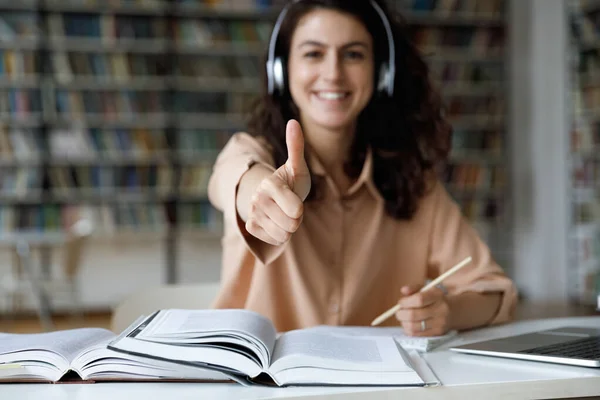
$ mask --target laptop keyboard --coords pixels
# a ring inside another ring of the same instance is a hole
[[[600,360],[600,337],[590,337],[552,345],[543,346],[521,351],[518,353],[541,355],[558,356],[558,357],[582,359],[595,360]]]

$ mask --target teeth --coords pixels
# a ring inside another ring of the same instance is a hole
[[[319,97],[326,100],[337,100],[345,97],[347,93],[343,92],[320,92],[319,91],[318,96]]]

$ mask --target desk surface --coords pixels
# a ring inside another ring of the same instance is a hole
[[[1,397],[7,399],[33,398],[56,399],[85,399],[90,400],[131,398],[184,399],[302,399],[306,400],[329,399],[351,400],[368,398],[374,400],[401,399],[449,399],[482,398],[489,400],[499,398],[519,399],[600,396],[600,369],[565,366],[528,361],[512,360],[454,353],[445,349],[451,346],[491,338],[495,338],[568,325],[600,327],[600,316],[525,321],[463,333],[454,341],[424,356],[428,363],[443,385],[438,387],[422,388],[335,388],[321,387],[297,388],[273,388],[255,387],[249,388],[236,384],[158,383],[108,383],[86,384],[9,384],[0,386]]]

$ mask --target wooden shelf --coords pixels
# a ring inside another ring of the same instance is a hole
[[[252,78],[233,78],[209,77],[187,78],[183,78],[173,78],[173,86],[178,90],[193,91],[222,92],[245,93],[258,93],[260,86],[260,77]]]
[[[600,145],[598,145],[594,147],[589,149],[584,150],[580,149],[581,150],[575,150],[571,152],[571,157],[574,159],[591,159],[596,160],[600,159]]]
[[[461,96],[485,96],[504,95],[506,90],[505,85],[501,82],[487,82],[483,83],[473,82],[436,82],[437,86],[442,89],[444,97]]]
[[[95,38],[73,37],[63,37],[51,36],[47,45],[48,49],[52,51],[87,52],[93,53],[122,52],[149,54],[163,54],[168,51],[169,43],[169,39],[110,39],[104,40]]]
[[[42,39],[35,37],[26,38],[20,37],[15,40],[6,41],[4,40],[0,40],[0,49],[5,50],[11,50],[9,49],[18,50],[36,50],[40,48],[42,44]]]
[[[24,158],[22,159],[10,158],[0,154],[0,167],[4,168],[11,167],[37,167],[42,165],[43,161],[42,157],[32,158]]]
[[[183,225],[180,229],[181,235],[186,237],[184,238],[189,241],[206,240],[219,240],[223,237],[223,233],[222,229],[214,229],[206,228],[199,226],[187,225]]]
[[[181,113],[177,119],[177,126],[182,129],[190,128],[211,129],[227,130],[234,129],[241,129],[244,125],[245,115],[241,114],[222,114],[200,113],[189,114]]]
[[[490,27],[502,27],[505,23],[505,17],[501,14],[477,13],[455,12],[450,12],[446,13],[426,11],[410,11],[402,13],[409,24],[421,25],[444,26],[467,26]]]
[[[37,8],[40,1],[34,0],[30,0],[12,1],[4,0],[0,2],[0,11],[28,11]]]
[[[470,63],[468,62],[493,63],[504,63],[505,59],[504,54],[500,52],[495,52],[491,53],[487,51],[479,52],[471,49],[458,47],[437,47],[427,46],[420,49],[426,61],[437,62],[444,62],[448,61]]]
[[[185,54],[192,54],[210,56],[250,56],[259,57],[263,55],[265,51],[265,45],[253,43],[224,43],[208,47],[196,44],[192,44],[183,42],[176,42],[173,46],[175,52]]]
[[[72,80],[66,81],[61,81],[52,77],[48,77],[44,78],[44,83],[49,86],[54,86],[57,88],[65,88],[71,90],[121,90],[126,89],[140,91],[156,91],[165,90],[169,87],[166,79],[162,77],[127,77],[121,80],[110,76],[105,77],[91,76],[84,76],[75,74]]]
[[[57,116],[53,118],[49,118],[44,122],[54,126],[78,126],[102,128],[110,129],[111,128],[138,128],[142,127],[151,128],[165,128],[168,124],[168,115],[165,113],[155,113],[153,114],[145,114],[127,115],[123,114],[118,116],[106,116],[99,114],[93,114],[66,116]]]
[[[505,162],[505,158],[501,152],[494,152],[483,150],[453,150],[449,158],[451,163],[469,163],[487,165],[500,165]]]
[[[504,116],[500,116],[476,115],[468,116],[470,115],[465,115],[461,116],[452,116],[448,119],[455,129],[459,128],[466,130],[485,130],[489,129],[492,130],[496,129],[500,129],[504,127],[506,122]]]
[[[219,152],[215,150],[208,150],[202,151],[194,150],[186,151],[182,149],[179,150],[177,158],[180,163],[184,165],[204,164],[208,162],[214,162]]]
[[[159,16],[165,15],[169,8],[167,2],[157,2],[157,5],[149,6],[123,3],[119,5],[114,5],[103,1],[99,1],[95,3],[83,3],[79,1],[57,0],[45,0],[42,6],[42,10],[55,13],[91,13],[114,14],[141,15],[150,16],[154,15]]]
[[[31,76],[13,76],[9,77],[3,76],[0,77],[0,89],[14,88],[33,89],[40,87],[40,78],[36,75]]]
[[[191,5],[183,3],[175,6],[171,14],[177,17],[186,18],[212,18],[242,20],[259,20],[274,21],[281,9],[275,8],[253,9],[233,9],[227,6],[223,7],[209,7],[197,5]]]
[[[69,158],[65,157],[53,156],[47,163],[48,166],[116,166],[131,165],[170,164],[169,155],[167,154],[147,155],[139,156],[122,154],[124,155],[107,156],[103,155],[99,156],[84,157],[86,156]]]
[[[453,196],[460,198],[492,199],[498,199],[504,196],[506,189],[502,188],[491,188],[469,187],[462,187],[457,185],[451,184],[446,184],[446,188],[451,194]]]
[[[76,188],[64,190],[57,189],[50,195],[45,198],[50,202],[72,202],[74,201],[82,203],[103,203],[107,202],[118,203],[152,203],[163,202],[174,198],[174,192],[168,193],[163,188],[163,193],[157,190],[148,188],[144,190],[138,188],[134,191],[129,191],[129,188],[108,188],[105,187],[101,188]]]
[[[0,192],[0,204],[13,204],[17,203],[30,204],[35,204],[39,202],[42,198],[42,193],[41,188],[37,189],[27,189],[22,193],[14,193],[6,191]]]
[[[33,128],[41,126],[42,122],[42,117],[40,113],[31,113],[31,115],[25,116],[3,115],[0,114],[0,125],[4,124],[5,125],[13,127],[29,128]]]

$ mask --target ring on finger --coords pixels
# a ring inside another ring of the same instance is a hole
[[[427,329],[426,322],[425,320],[421,320],[421,331],[425,331]]]

